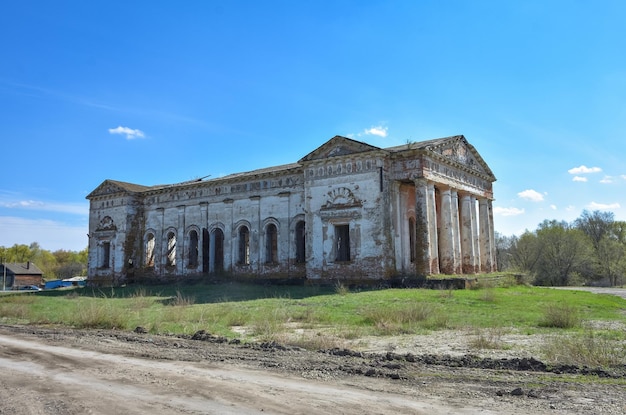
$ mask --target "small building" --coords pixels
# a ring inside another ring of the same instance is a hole
[[[496,267],[492,205],[494,176],[488,165],[464,136],[459,135],[386,148],[381,148],[338,135],[294,163],[204,180],[200,179],[176,184],[147,186],[107,179],[90,193],[88,282],[95,284],[117,284],[134,281],[171,281],[217,275],[256,279],[379,280],[402,276],[423,276],[433,274],[471,274],[494,271]]]
[[[43,282],[43,272],[33,263],[29,261],[25,263],[8,263],[0,265],[0,278],[2,285],[6,290],[15,289],[19,289],[25,286],[35,286],[40,287]]]

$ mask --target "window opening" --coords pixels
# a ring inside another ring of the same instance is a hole
[[[166,265],[169,266],[175,266],[176,264],[176,236],[174,232],[170,232],[169,234],[168,232],[167,252],[166,257]]]
[[[202,272],[205,273],[209,271],[209,263],[210,255],[209,257],[210,239],[209,232],[207,228],[202,228],[202,261],[203,259],[202,268]]]
[[[214,248],[213,257],[213,268],[214,272],[218,273],[224,271],[224,235],[221,229],[218,228],[213,231],[214,238],[213,239],[213,250]]]
[[[349,229],[349,225],[335,225],[336,249],[336,261],[350,261],[350,244]]]
[[[194,230],[192,230],[189,235],[189,254],[188,263],[189,267],[197,267],[198,263],[198,256],[199,252],[198,247],[198,233]]]
[[[148,267],[154,267],[155,242],[155,238],[154,234],[151,233],[147,235],[146,247],[145,250],[146,253],[145,258],[145,266]]]
[[[248,265],[250,262],[250,252],[249,235],[249,231],[246,226],[242,226],[239,231],[239,264],[244,265]]]
[[[102,268],[109,268],[110,266],[110,259],[111,243],[108,241],[106,241],[102,243]]]
[[[278,246],[277,229],[274,224],[269,224],[266,228],[266,263],[278,263]]]
[[[299,221],[296,225],[295,233],[296,251],[296,263],[305,263],[305,221]]]

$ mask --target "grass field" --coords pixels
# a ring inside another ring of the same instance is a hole
[[[154,334],[192,334],[199,330],[244,341],[256,340],[284,342],[308,348],[319,348],[332,345],[329,339],[428,333],[436,330],[457,328],[483,330],[512,329],[526,334],[543,333],[568,334],[567,339],[574,339],[571,348],[587,349],[597,344],[603,348],[602,353],[611,355],[610,363],[626,363],[626,312],[626,300],[611,295],[601,295],[580,291],[555,290],[521,285],[494,287],[485,284],[467,290],[394,289],[351,291],[342,286],[263,286],[239,283],[199,284],[192,285],[164,286],[134,286],[101,289],[87,288],[0,296],[0,323],[11,324],[59,325],[81,328],[132,330],[139,326]],[[287,336],[296,329],[316,329],[319,336],[307,338]],[[604,322],[604,329],[589,329],[588,322]]]

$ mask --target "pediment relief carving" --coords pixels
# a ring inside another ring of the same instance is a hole
[[[317,160],[321,160],[333,157],[355,154],[376,150],[380,150],[380,148],[361,142],[340,136],[336,136],[301,159],[300,162],[303,162]]]
[[[332,190],[327,193],[327,199],[326,203],[322,207],[322,209],[340,209],[352,207],[362,207],[362,201],[355,196],[353,192],[349,189],[345,187],[339,187]]]
[[[433,152],[444,158],[467,167],[469,169],[488,175],[492,175],[491,171],[486,166],[474,148],[463,139],[460,138],[453,141],[447,142],[438,146],[435,146],[428,148]]]
[[[105,182],[92,192],[90,196],[102,196],[119,193],[124,191],[125,190],[116,185],[111,183]]]

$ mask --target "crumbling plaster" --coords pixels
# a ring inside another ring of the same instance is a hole
[[[143,186],[107,180],[90,194],[89,279],[113,282],[147,279],[170,281],[221,273],[235,277],[260,278],[305,278],[313,280],[367,280],[388,278],[397,275],[420,275],[442,272],[478,272],[494,268],[493,244],[492,183],[496,179],[475,149],[461,135],[386,149],[381,149],[343,137],[335,137],[296,163],[211,179],[159,186]],[[240,232],[242,225],[249,230],[249,263],[240,263]],[[296,227],[300,220],[304,222],[304,263],[296,259],[298,245]],[[267,232],[269,223],[277,228],[275,261],[268,259],[271,242]],[[149,267],[146,261],[149,235],[154,235],[154,265]],[[167,254],[175,238],[175,263],[168,265]],[[340,247],[340,232],[348,232],[349,247]],[[190,260],[194,247],[197,251],[197,263]],[[348,259],[337,256],[340,249]]]

